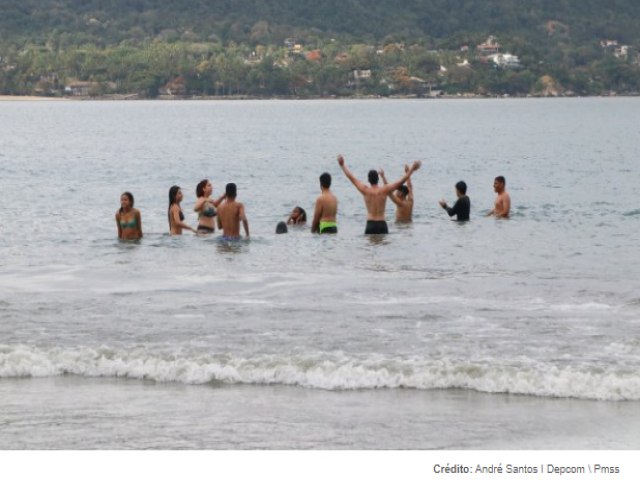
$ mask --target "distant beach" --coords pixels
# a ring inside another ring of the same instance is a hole
[[[267,100],[443,100],[486,99],[516,99],[583,98],[587,98],[573,95],[529,95],[525,96],[519,95],[485,95],[467,93],[463,94],[430,96],[402,95],[378,96],[371,95],[353,96],[263,96],[239,95],[217,96],[194,96],[160,95],[154,98],[141,97],[137,94],[114,94],[95,96],[71,96],[59,97],[4,95],[0,95],[0,101],[119,101],[130,100],[151,101],[155,100],[166,101],[196,101]],[[609,95],[589,96],[588,98],[629,97],[636,97],[636,94],[619,94],[613,93]]]
[[[66,98],[54,97],[29,96],[22,96],[4,95],[0,95],[0,101],[45,101],[56,100],[54,101],[63,100],[67,100]]]

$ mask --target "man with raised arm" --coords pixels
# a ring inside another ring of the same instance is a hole
[[[236,201],[237,193],[237,188],[235,183],[228,183],[226,187],[225,201],[218,207],[218,214],[217,218],[218,228],[223,230],[223,234],[222,238],[226,240],[240,240],[240,223],[242,223],[247,240],[249,237],[249,230],[248,221],[245,214],[244,204]]]
[[[493,183],[494,190],[497,194],[493,210],[490,211],[487,216],[494,216],[497,218],[509,218],[511,204],[510,195],[506,191],[506,181],[503,176],[499,176],[494,179],[494,185]]]
[[[413,198],[413,192],[411,180],[409,177],[405,184],[401,185],[394,191],[389,193],[388,196],[396,206],[396,223],[408,223],[412,222],[412,214],[414,201]],[[383,181],[384,186],[385,185],[389,184],[382,169],[380,169],[379,174]],[[405,164],[405,173],[409,171],[409,166]]]
[[[347,177],[363,196],[367,210],[367,221],[365,234],[384,234],[388,233],[388,227],[385,219],[386,197],[409,179],[413,172],[420,168],[421,162],[415,160],[400,180],[381,186],[378,185],[379,175],[376,170],[370,170],[368,174],[369,185],[367,185],[357,179],[350,171],[347,167],[343,156],[339,155],[337,159],[340,166]]]
[[[312,225],[312,233],[329,234],[333,234],[337,233],[337,225],[336,221],[338,201],[330,190],[332,179],[330,174],[325,172],[320,177],[321,194],[316,201]]]

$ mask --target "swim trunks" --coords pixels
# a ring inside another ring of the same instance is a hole
[[[365,234],[388,234],[388,227],[386,221],[383,220],[381,221],[368,220],[366,224]]]
[[[319,233],[322,234],[336,234],[337,232],[337,223],[334,221],[320,221],[319,226]]]

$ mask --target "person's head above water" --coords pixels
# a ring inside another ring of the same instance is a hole
[[[281,234],[289,232],[286,224],[284,221],[281,221],[277,224],[275,233],[277,234]]]
[[[126,191],[128,192],[123,192],[121,195],[121,205],[120,212],[122,212],[127,208],[133,208],[135,203],[133,195],[130,192]]]
[[[370,170],[368,173],[368,180],[371,185],[377,185],[379,181],[379,175],[377,171],[375,170]]]
[[[407,197],[409,193],[409,190],[407,186],[405,185],[400,185],[396,190],[399,196],[403,198]]]
[[[506,181],[504,176],[496,176],[494,180],[494,192],[499,193],[503,192],[506,186]]]
[[[293,210],[291,216],[297,223],[304,222],[306,222],[307,218],[306,217],[306,211],[301,207],[299,206],[295,206]]]
[[[196,188],[196,194],[198,198],[205,196],[205,194],[209,193],[210,194],[212,192],[207,192],[207,188],[210,184],[210,181],[207,179],[202,179],[198,184]]]
[[[181,189],[179,186],[175,185],[170,188],[169,193],[169,206],[178,203],[180,199],[178,198],[180,193],[181,193]]]
[[[332,177],[329,173],[325,172],[326,173],[321,174],[319,178],[321,187],[324,189],[329,189],[331,185],[332,181]]]
[[[237,187],[235,183],[228,183],[225,188],[226,197],[230,199],[235,199],[237,195]]]
[[[462,195],[466,195],[467,187],[466,183],[464,181],[460,181],[456,183],[455,187],[457,191],[458,192]]]

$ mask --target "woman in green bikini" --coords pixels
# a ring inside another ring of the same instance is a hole
[[[215,232],[215,217],[217,214],[216,209],[225,197],[224,194],[216,200],[210,198],[213,191],[213,187],[211,183],[208,179],[203,179],[196,187],[197,200],[194,206],[194,211],[198,212],[198,219],[197,234],[210,234]]]
[[[121,206],[115,215],[118,232],[118,238],[124,240],[140,240],[143,236],[141,222],[141,216],[139,210],[134,208],[134,196],[129,192],[125,192],[120,196]]]

